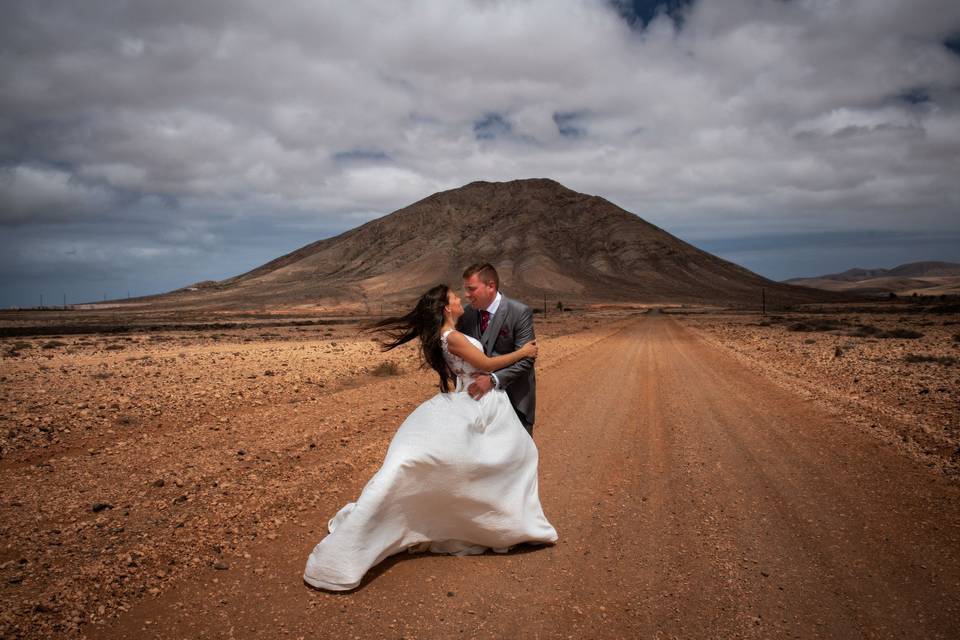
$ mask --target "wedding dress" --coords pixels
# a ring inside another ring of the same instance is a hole
[[[442,337],[443,354],[457,378],[455,392],[437,394],[416,408],[400,426],[388,448],[383,464],[365,486],[358,500],[344,505],[328,523],[329,534],[316,545],[305,564],[304,581],[313,586],[329,590],[348,590],[357,587],[366,572],[385,558],[405,550],[463,555],[484,553],[488,548],[501,553],[520,542],[554,543],[558,535],[544,515],[538,495],[538,450],[513,410],[505,391],[492,390],[476,402],[466,391],[475,368],[448,351],[445,332]],[[479,349],[481,343],[466,336]]]

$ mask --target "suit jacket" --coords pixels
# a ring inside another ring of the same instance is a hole
[[[527,342],[535,339],[532,314],[532,309],[520,302],[503,295],[496,313],[490,320],[486,331],[480,336],[480,313],[470,305],[466,306],[458,324],[458,329],[466,335],[472,336],[480,341],[486,355],[493,356],[511,353]],[[521,420],[532,426],[535,420],[536,388],[534,365],[532,360],[525,358],[510,366],[495,372],[501,388],[506,391],[511,403]]]

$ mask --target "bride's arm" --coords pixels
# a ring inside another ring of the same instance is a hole
[[[486,355],[472,344],[463,334],[457,331],[453,331],[448,334],[447,342],[449,351],[453,354],[460,357],[475,368],[486,372],[490,372],[507,367],[524,358],[537,358],[537,347],[535,341],[528,342],[516,351],[510,353],[492,357]]]

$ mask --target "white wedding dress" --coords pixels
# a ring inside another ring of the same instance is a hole
[[[444,355],[457,377],[455,392],[437,394],[416,408],[397,430],[380,469],[366,484],[359,498],[341,508],[328,524],[329,534],[316,545],[307,561],[303,579],[314,587],[338,591],[356,588],[367,571],[390,555],[406,550],[466,555],[484,553],[488,548],[501,553],[520,542],[554,543],[558,535],[543,513],[538,494],[538,450],[517,417],[504,391],[492,390],[476,402],[466,393],[474,368],[447,350],[447,332],[442,337]],[[479,348],[479,342],[468,336],[469,341]]]

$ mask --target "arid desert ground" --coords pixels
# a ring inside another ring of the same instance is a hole
[[[452,638],[708,638],[951,638],[960,615],[960,325],[957,313],[919,313],[907,304],[766,313],[717,309],[597,307],[535,316],[542,355],[537,361],[540,492],[546,514],[561,535],[557,546],[462,558],[424,554],[395,556],[373,570],[354,593],[331,594],[306,588],[300,578],[305,559],[339,506],[355,498],[382,459],[394,431],[413,408],[437,391],[434,374],[420,370],[412,345],[384,355],[355,318],[289,318],[142,326],[123,332],[8,335],[0,340],[0,638]],[[7,315],[0,328],[90,322],[67,315]]]

